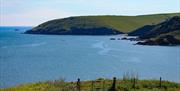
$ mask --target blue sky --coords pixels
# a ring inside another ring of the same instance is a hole
[[[180,12],[180,0],[0,0],[0,25],[2,26],[6,25],[7,26],[24,26],[22,25],[31,26],[35,26],[46,21],[58,18],[62,18],[72,16],[94,15],[139,15],[148,14],[165,13]]]

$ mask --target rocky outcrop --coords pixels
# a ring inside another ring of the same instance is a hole
[[[149,31],[144,34],[139,36],[139,38],[143,39],[147,39],[155,37],[158,37],[159,35],[169,33],[169,32],[180,31],[180,17],[179,16],[175,16],[171,18],[166,20],[163,22],[154,26],[154,28],[153,28]]]
[[[172,45],[180,45],[180,40],[178,40],[175,38],[173,37],[175,36],[167,35],[165,36],[163,36],[157,39],[153,40],[149,39],[144,41],[145,42],[139,42],[136,44],[145,45],[161,45],[165,46]]]
[[[139,30],[135,32],[137,35],[137,32],[143,32],[140,36],[139,34],[139,39],[142,40],[144,40],[144,42],[139,42],[136,44],[145,45],[180,45],[180,39],[177,39],[176,36],[180,36],[180,18],[179,16],[175,16],[171,18],[166,20],[163,22],[156,25],[153,25],[151,28],[153,29],[149,30],[147,28],[146,32],[144,32],[145,30],[143,31],[143,29],[145,28],[140,28]]]

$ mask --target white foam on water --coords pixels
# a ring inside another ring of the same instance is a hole
[[[103,55],[107,55],[107,53],[111,50],[107,44],[103,41],[99,41],[101,42],[98,42],[92,45],[94,49],[95,48],[101,49],[98,53],[98,54]]]
[[[36,47],[41,46],[47,44],[46,42],[39,42],[41,43],[36,43],[28,44],[18,45],[8,46],[4,46],[0,47],[1,48],[8,48],[17,47],[15,48],[20,47]]]

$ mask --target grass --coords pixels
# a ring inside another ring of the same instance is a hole
[[[115,29],[122,32],[126,33],[134,31],[136,29],[141,27],[145,25],[150,25],[159,23],[173,16],[180,16],[180,13],[171,13],[167,14],[158,14],[150,15],[132,16],[87,16],[71,17],[62,19],[58,19],[46,22],[35,28],[39,29],[38,28],[43,30],[44,29],[51,29],[53,28],[62,29],[71,30],[69,29],[73,27],[80,28],[90,28],[105,27]]]
[[[135,84],[135,88],[133,88],[133,79],[117,79],[116,84],[116,91],[180,91],[180,83],[171,82],[167,81],[162,81],[162,85],[161,89],[159,86],[160,82],[159,80],[140,80],[136,79]],[[26,84],[21,85],[8,88],[4,89],[1,89],[0,91],[78,91],[77,87],[76,82],[66,82],[63,80],[54,80],[56,81],[51,81],[41,82]],[[80,87],[81,91],[108,91],[110,87],[111,89],[112,84],[112,80],[108,79],[105,79],[101,78],[99,79],[88,81],[81,81],[80,83]],[[92,84],[93,82],[93,86]]]

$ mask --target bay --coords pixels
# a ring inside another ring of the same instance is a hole
[[[39,35],[23,34],[23,32],[33,27],[0,27],[0,88],[4,88],[21,84],[25,83],[42,81],[53,80],[64,78],[68,81],[74,81],[78,78],[81,78],[83,80],[88,80],[100,78],[110,78],[115,77],[122,78],[124,73],[130,72],[128,73],[138,74],[140,79],[159,79],[160,76],[165,80],[180,82],[180,46],[172,46],[174,47],[166,46],[149,46],[135,45],[134,46],[135,42],[124,40],[110,40],[110,38],[119,38],[123,37],[119,35],[113,36],[86,36],[54,35]],[[18,31],[14,30],[18,29]]]

